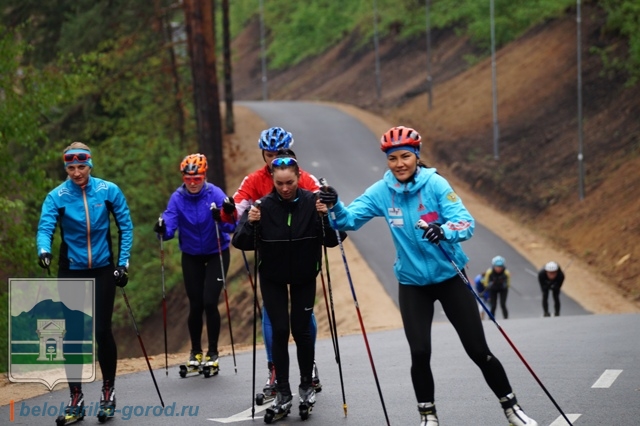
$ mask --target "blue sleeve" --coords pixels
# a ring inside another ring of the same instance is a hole
[[[176,230],[178,229],[179,215],[179,197],[178,190],[171,195],[166,211],[165,209],[162,215],[165,226],[165,233],[163,236],[164,240],[170,240],[174,238]]]
[[[384,216],[383,203],[379,196],[381,185],[386,189],[384,182],[380,181],[367,189],[363,194],[358,197],[347,207],[340,201],[330,209],[332,221],[331,219],[332,228],[337,225],[338,230],[344,231],[351,230],[357,230],[373,218]]]
[[[38,255],[43,252],[52,253],[52,242],[58,218],[58,210],[54,202],[53,197],[50,192],[46,197],[43,204],[37,232],[37,249]]]
[[[116,224],[119,230],[120,238],[120,246],[118,266],[124,266],[128,267],[133,240],[133,225],[130,214],[129,208],[124,195],[118,186],[113,183],[110,189],[112,196],[113,212]]]
[[[453,190],[447,181],[439,175],[435,175],[432,179],[434,180],[434,189],[442,219],[446,222],[440,225],[444,232],[446,241],[452,243],[456,243],[468,240],[472,237],[475,226],[475,221],[463,204],[459,197]]]

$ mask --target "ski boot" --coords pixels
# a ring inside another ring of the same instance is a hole
[[[500,398],[500,402],[506,416],[509,422],[509,426],[538,426],[537,422],[526,415],[518,403],[514,394],[510,392],[506,397]]]
[[[217,352],[207,352],[207,353],[202,364],[202,372],[205,378],[208,378],[213,375],[217,375],[219,372],[219,358]]]
[[[188,363],[179,366],[179,374],[181,378],[185,378],[189,375],[195,375],[194,373],[203,374],[202,363],[203,356],[201,352],[197,352],[191,351],[190,356]]]
[[[263,393],[256,394],[255,401],[257,405],[262,405],[266,402],[273,400],[276,396],[276,373],[274,364],[272,362],[268,362],[268,366],[269,372],[268,378],[263,389]]]
[[[292,406],[292,394],[287,383],[285,386],[287,388],[279,389],[273,402],[270,408],[267,409],[264,418],[265,423],[269,424],[285,417],[289,414]]]
[[[70,400],[65,409],[64,415],[58,416],[56,420],[56,426],[61,426],[83,420],[85,415],[83,394],[81,388],[77,386],[73,386],[70,390]]]
[[[436,409],[434,403],[418,403],[418,409],[420,416],[421,421],[420,426],[438,426],[439,424],[437,416]]]
[[[103,383],[100,400],[100,405],[98,411],[97,417],[99,422],[102,423],[106,422],[109,419],[113,418],[115,412],[116,404],[115,390],[111,383],[108,380]]]
[[[302,420],[307,420],[311,412],[316,401],[316,393],[312,384],[312,380],[309,378],[302,378],[301,383],[299,387],[299,414]]]
[[[312,373],[312,385],[316,393],[320,392],[322,389],[322,385],[320,381],[317,366],[315,361],[314,361]]]

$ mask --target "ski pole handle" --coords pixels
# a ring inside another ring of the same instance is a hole
[[[162,214],[160,214],[158,219],[158,223],[161,227],[163,224],[163,219]]]

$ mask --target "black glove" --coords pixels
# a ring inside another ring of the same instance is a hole
[[[114,274],[115,280],[115,284],[120,287],[124,287],[127,285],[128,281],[128,271],[127,267],[121,266],[120,266],[115,269]]]
[[[319,194],[319,198],[322,203],[328,206],[332,206],[336,204],[338,200],[338,193],[332,186],[327,186],[322,188]]]
[[[48,269],[50,267],[51,263],[53,257],[51,253],[45,252],[44,252],[39,255],[38,263],[40,267],[44,269]]]
[[[221,214],[221,209],[217,208],[211,208],[211,213],[212,217],[216,222],[220,222],[222,221]]]
[[[438,224],[433,223],[428,225],[424,232],[423,237],[425,239],[432,243],[436,244],[445,239],[444,231],[442,229]]]
[[[156,233],[162,235],[164,235],[166,230],[166,226],[164,220],[163,221],[161,217],[155,224],[153,230]]]
[[[234,199],[228,197],[224,199],[223,203],[222,208],[224,212],[225,213],[229,215],[233,215],[236,210]]]

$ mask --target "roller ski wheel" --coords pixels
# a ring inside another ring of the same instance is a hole
[[[205,378],[209,378],[211,376],[216,376],[219,372],[219,359],[217,353],[207,353],[204,359],[202,366],[202,371]]]
[[[274,400],[276,395],[274,391],[273,393],[260,393],[256,394],[255,399],[256,404],[259,405],[259,406],[272,401]]]
[[[187,365],[180,365],[179,368],[179,374],[181,378],[183,378],[195,376],[202,374],[203,374],[203,369],[200,367],[193,366]]]
[[[269,424],[275,421],[282,419],[290,414],[292,403],[292,395],[290,394],[284,395],[279,393],[276,397],[272,404],[270,408],[267,409],[264,418],[265,423]]]
[[[68,414],[58,416],[56,420],[56,426],[62,426],[72,424],[83,420],[85,415],[84,414],[84,410],[80,415],[76,415]]]
[[[100,400],[100,404],[97,416],[99,422],[104,423],[113,417],[115,413],[116,402],[115,389],[109,381],[105,381],[102,388]]]
[[[99,423],[104,423],[113,418],[114,414],[114,410],[112,409],[107,408],[105,409],[100,409],[97,416]]]
[[[307,420],[312,410],[316,400],[316,394],[314,388],[310,383],[305,386],[299,386],[299,414],[302,420]]]

